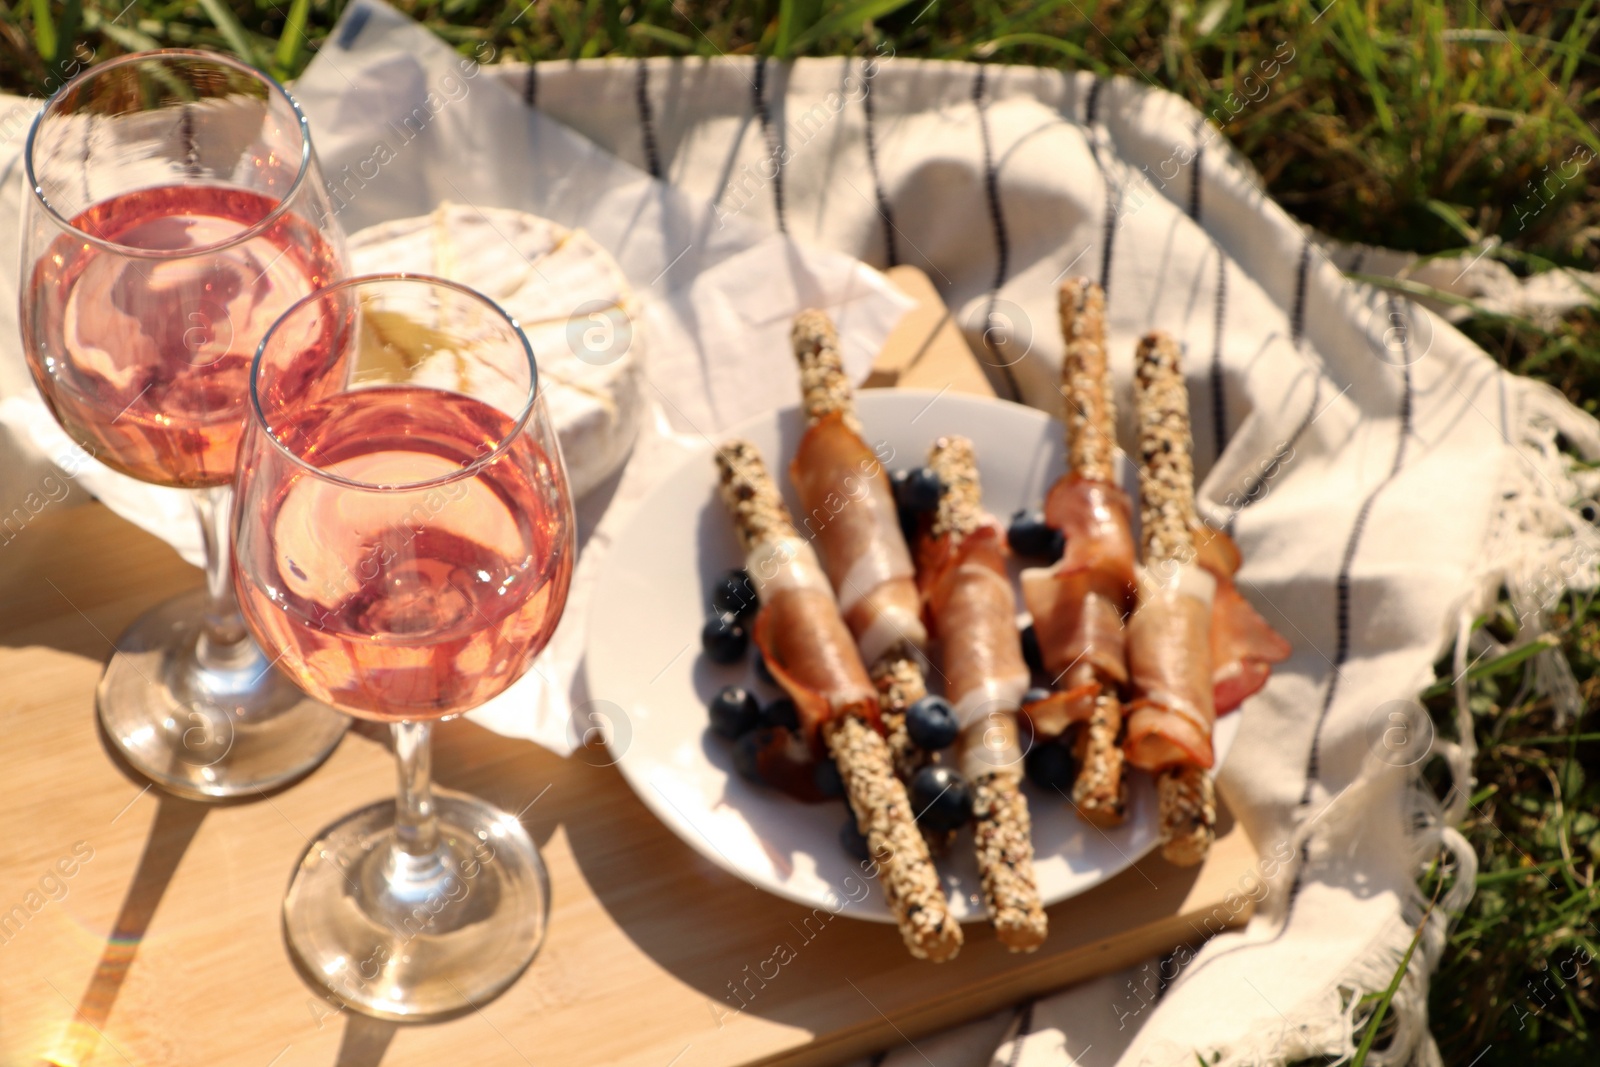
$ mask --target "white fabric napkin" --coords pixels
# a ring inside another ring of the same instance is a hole
[[[798,401],[787,330],[795,312],[825,306],[835,318],[849,368],[859,381],[910,301],[877,272],[845,254],[806,247],[751,222],[721,219],[708,202],[668,187],[543,114],[526,109],[507,88],[417,24],[380,2],[359,6],[359,33],[336,33],[291,91],[305,110],[339,222],[347,234],[389,219],[426,214],[442,201],[525,210],[589,232],[614,255],[644,303],[647,398],[652,414],[622,471],[578,503],[580,555],[564,617],[533,672],[469,716],[484,727],[568,754],[591,726],[578,668],[586,639],[588,595],[612,534],[662,467],[681,452],[680,442],[713,435],[748,415]],[[136,482],[86,457],[64,434],[39,399],[26,371],[15,322],[23,135],[0,146],[0,205],[0,422],[0,442],[21,460],[0,474],[0,499],[22,498],[34,485],[61,484],[64,473],[122,515],[175,546],[191,563],[203,559],[189,494]]]

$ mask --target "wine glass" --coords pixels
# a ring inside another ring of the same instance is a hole
[[[488,298],[441,278],[398,275],[351,278],[310,295],[285,313],[262,341],[251,379],[253,407],[237,480],[235,581],[248,626],[306,691],[355,716],[390,723],[399,770],[399,796],[348,815],[306,848],[283,905],[286,938],[303,972],[350,1005],[379,1017],[417,1019],[458,1012],[502,991],[524,970],[543,939],[549,896],[540,854],[516,816],[475,798],[431,790],[429,744],[433,721],[470,710],[500,693],[526,672],[553,632],[564,607],[576,550],[569,483],[529,346],[517,323]],[[300,373],[305,363],[344,366],[341,381]]]
[[[134,768],[176,793],[203,797],[246,796],[290,782],[319,765],[348,728],[348,718],[308,698],[271,667],[243,626],[232,591],[228,533],[230,487],[246,416],[250,359],[267,328],[291,303],[342,275],[342,240],[329,207],[303,115],[274,81],[226,56],[175,50],[127,55],[91,68],[63,86],[36,117],[27,142],[20,322],[28,363],[42,396],[67,434],[99,461],[147,483],[193,489],[207,557],[204,588],[169,600],[140,618],[120,639],[97,688],[97,709],[108,737]]]

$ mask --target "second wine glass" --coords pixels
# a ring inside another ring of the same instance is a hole
[[[33,378],[62,428],[92,457],[143,482],[194,490],[207,558],[205,587],[155,607],[121,636],[97,690],[97,713],[113,746],[141,773],[177,793],[214,797],[248,796],[286,783],[314,769],[341,739],[349,720],[294,689],[250,640],[234,603],[229,567],[229,487],[244,426],[250,360],[267,327],[293,302],[342,274],[341,239],[325,196],[304,117],[288,94],[268,77],[234,60],[210,53],[174,50],[127,55],[93,67],[62,87],[36,117],[27,143],[21,333]],[[340,372],[336,365],[302,366],[311,377]]]
[[[516,817],[472,797],[436,793],[430,788],[431,721],[470,710],[504,690],[527,671],[562,616],[576,549],[568,481],[531,352],[518,324],[485,297],[439,278],[391,276],[350,279],[310,296],[285,314],[264,339],[252,375],[253,412],[238,475],[236,583],[249,627],[306,691],[356,716],[390,723],[400,779],[397,799],[360,810],[324,832],[303,854],[284,905],[286,939],[304,973],[348,1004],[384,1018],[426,1019],[474,1007],[508,986],[531,960],[543,937],[548,891],[539,852]],[[347,368],[341,383],[297,373],[309,353]]]

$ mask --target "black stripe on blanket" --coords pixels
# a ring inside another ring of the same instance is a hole
[[[1004,283],[1008,272],[1009,242],[1000,195],[998,174],[996,169],[986,103],[986,71],[982,64],[976,67],[971,93],[971,98],[978,114],[983,156],[985,192],[996,251],[996,267],[985,315],[984,343],[1003,375],[1010,399],[1020,400],[1020,389],[1011,366],[1012,361],[1002,355],[993,339],[993,323],[999,290]]]
[[[1402,356],[1402,391],[1397,415],[1398,433],[1391,468],[1383,480],[1368,493],[1359,509],[1343,553],[1336,583],[1336,642],[1330,678],[1318,716],[1306,765],[1306,779],[1300,803],[1309,803],[1312,783],[1320,773],[1320,733],[1337,693],[1341,670],[1348,659],[1350,642],[1350,624],[1351,571],[1364,530],[1378,495],[1397,478],[1403,466],[1412,427],[1413,387],[1409,356],[1409,331],[1401,331]],[[1397,298],[1391,294],[1388,298],[1388,321],[1393,322],[1401,313]]]
[[[1006,1067],[1017,1067],[1022,1055],[1024,1039],[1030,1035],[1032,1029],[1035,1003],[1032,999],[1019,1006],[1017,1030],[1012,1039],[1012,1048],[1006,1062]]]
[[[637,62],[635,91],[638,120],[640,124],[642,145],[647,169],[651,176],[657,179],[663,177],[658,153],[653,111],[649,93],[649,70],[646,61],[642,58]]]
[[[785,214],[784,181],[784,151],[779,132],[771,121],[766,91],[767,57],[758,56],[756,62],[752,87],[752,110],[758,119],[774,172],[772,180],[775,213],[778,231],[787,234]]]
[[[873,182],[876,205],[882,223],[886,254],[886,266],[891,267],[897,266],[899,262],[896,234],[892,211],[882,180],[877,154],[873,84],[877,68],[877,60],[869,60],[865,65],[863,73],[863,98],[865,148]]]
[[[1113,182],[1101,156],[1098,135],[1095,130],[1101,93],[1105,82],[1097,76],[1093,81],[1085,102],[1084,125],[1086,129],[1089,148],[1105,183],[1105,193],[1102,235],[1102,248],[1099,283],[1106,300],[1109,304],[1111,266],[1120,202],[1120,190]]]
[[[1294,296],[1290,320],[1291,328],[1291,339],[1297,347],[1301,341],[1304,333],[1307,295],[1307,286],[1312,250],[1311,238],[1307,236],[1303,243],[1297,269]]]
[[[537,107],[537,93],[538,81],[537,64],[530,63],[525,79],[522,96],[524,104],[531,109]]]
[[[1120,203],[1120,191],[1110,180],[1106,174],[1106,183],[1100,278],[1100,283],[1105,299],[1109,302],[1112,257]]]
[[[1191,162],[1191,180],[1189,194],[1188,215],[1192,219],[1199,223],[1201,213],[1202,181],[1202,167],[1204,155],[1204,141],[1196,143]],[[1203,120],[1200,126],[1201,131],[1205,128]]]
[[[1214,335],[1210,374],[1214,446],[1213,463],[1219,459],[1225,449],[1228,437],[1226,424],[1227,416],[1223,358],[1227,292],[1227,258],[1219,245],[1216,249],[1218,259],[1214,319]]]

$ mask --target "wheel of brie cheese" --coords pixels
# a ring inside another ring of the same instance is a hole
[[[496,301],[519,322],[535,354],[543,392],[562,447],[574,496],[580,497],[612,475],[627,456],[641,418],[643,349],[640,307],[616,261],[588,234],[521,211],[444,203],[428,216],[389,221],[361,231],[347,241],[353,274],[408,272],[436,275],[470,287]]]

